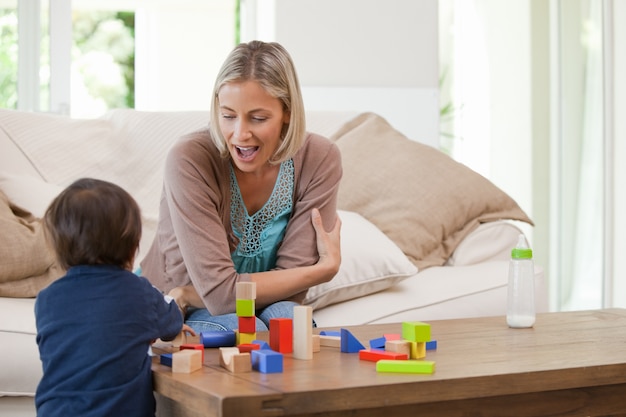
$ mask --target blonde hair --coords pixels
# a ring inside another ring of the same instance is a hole
[[[219,121],[220,115],[218,94],[223,85],[233,82],[256,81],[272,96],[280,100],[283,106],[283,110],[290,113],[290,121],[282,133],[282,141],[274,154],[270,159],[270,163],[277,164],[292,158],[301,147],[305,138],[305,114],[303,100],[295,67],[289,54],[283,46],[274,42],[252,41],[248,43],[242,43],[235,47],[226,59],[219,72],[214,85],[210,119],[210,129],[213,140],[223,158],[229,155],[226,141],[219,127]]]

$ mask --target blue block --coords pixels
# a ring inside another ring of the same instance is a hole
[[[235,346],[236,342],[236,333],[233,331],[208,331],[200,333],[200,339],[205,348],[230,347]]]
[[[172,367],[172,354],[170,353],[160,354],[160,363],[166,366]]]
[[[333,336],[340,337],[341,335],[340,331],[320,331],[320,335],[331,336]]]
[[[341,329],[341,352],[346,353],[356,353],[366,348],[358,340],[355,336],[346,329]]]
[[[385,337],[381,337],[379,338],[373,339],[369,341],[370,347],[372,349],[384,349],[386,340]]]
[[[266,342],[262,340],[254,340],[250,343],[255,344],[260,346],[259,350],[271,350],[271,349],[270,345]]]
[[[436,340],[426,341],[426,350],[436,350],[437,348],[437,342]]]
[[[262,373],[279,373],[283,372],[283,354],[270,350],[251,350],[251,361],[253,369]]]

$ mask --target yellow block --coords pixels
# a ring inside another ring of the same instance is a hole
[[[424,342],[409,342],[411,345],[410,359],[420,359],[425,357],[426,355],[426,343]]]
[[[237,331],[236,335],[237,341],[237,345],[242,344],[248,344],[253,343],[251,342],[257,339],[257,337],[256,332],[252,333],[242,333],[238,331]]]

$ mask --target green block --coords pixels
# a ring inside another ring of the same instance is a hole
[[[431,329],[429,324],[421,322],[402,322],[402,338],[409,341],[420,342],[427,342],[431,340]]]
[[[236,315],[239,317],[251,317],[255,316],[255,299],[236,299]]]
[[[377,372],[400,373],[432,374],[435,369],[435,361],[415,360],[388,360],[384,359],[376,362],[376,368]]]

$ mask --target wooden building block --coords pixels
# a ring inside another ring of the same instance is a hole
[[[402,353],[407,355],[411,355],[411,342],[404,340],[388,340],[385,344],[385,350],[391,352]]]
[[[328,347],[341,348],[341,337],[339,336],[331,336],[321,335],[321,333],[319,337],[320,339],[320,345],[323,346]]]
[[[199,334],[194,336],[189,333],[185,331],[181,331],[173,340],[169,341],[163,341],[159,339],[162,343],[166,344],[169,343],[173,347],[180,347],[180,345],[185,344],[201,343],[200,336]]]
[[[202,363],[204,363],[204,345],[202,344],[197,344],[187,343],[180,346],[180,350],[186,349],[199,350],[202,354]]]
[[[401,334],[395,333],[388,333],[383,335],[386,341],[395,340],[401,340]]]
[[[437,341],[435,340],[431,340],[426,342],[426,350],[436,350],[437,348]]]
[[[386,340],[384,336],[383,337],[372,339],[369,341],[369,345],[371,349],[384,349],[385,344]]]
[[[428,374],[432,374],[435,369],[435,362],[431,361],[417,360],[379,360],[376,364],[376,368],[377,372],[407,373]]]
[[[236,315],[239,317],[250,317],[255,316],[255,299],[236,299]]]
[[[177,373],[191,373],[198,370],[202,368],[202,353],[198,350],[187,349],[176,352],[172,354],[172,372]]]
[[[312,337],[312,349],[313,353],[320,352],[321,348],[320,339],[320,335],[313,334]]]
[[[376,362],[383,359],[390,360],[408,360],[408,355],[404,353],[390,352],[382,350],[370,349],[359,350],[359,359],[364,360]]]
[[[238,328],[239,332],[244,333],[255,333],[256,331],[256,318],[255,316],[247,317],[239,316],[238,319]]]
[[[293,350],[293,320],[290,318],[270,318],[270,346],[272,350],[282,353],[291,353]]]
[[[283,354],[276,352],[272,350],[262,350],[254,350],[250,352],[251,356],[252,367],[253,369],[263,373],[279,373],[283,372]]]
[[[409,342],[411,346],[411,347],[410,359],[420,359],[425,357],[426,355],[426,343],[424,342]]]
[[[262,340],[254,340],[250,343],[253,344],[258,345],[260,350],[271,350],[271,349],[268,343]]]
[[[313,358],[312,340],[312,306],[294,306],[293,331],[293,357],[297,359],[310,360]]]
[[[341,352],[348,353],[355,353],[366,348],[360,342],[349,330],[342,328],[341,331]]]
[[[257,337],[256,332],[252,333],[244,333],[237,331],[237,345],[244,344],[248,344],[253,342],[256,338]]]
[[[238,348],[240,353],[244,353],[249,352],[253,350],[257,350],[261,348],[258,344],[252,343],[248,343],[244,344],[240,344],[236,347]]]
[[[256,282],[236,282],[236,299],[256,299]]]
[[[160,363],[166,366],[172,367],[172,353],[165,353],[160,355]]]
[[[200,333],[200,341],[206,348],[227,347],[235,346],[237,339],[237,333],[234,331],[208,331]]]
[[[409,341],[420,342],[426,342],[431,340],[431,328],[429,324],[421,322],[402,322],[402,338]]]
[[[249,352],[241,353],[237,347],[220,347],[220,365],[226,369],[233,373],[239,373],[248,372],[252,371],[251,356]]]

